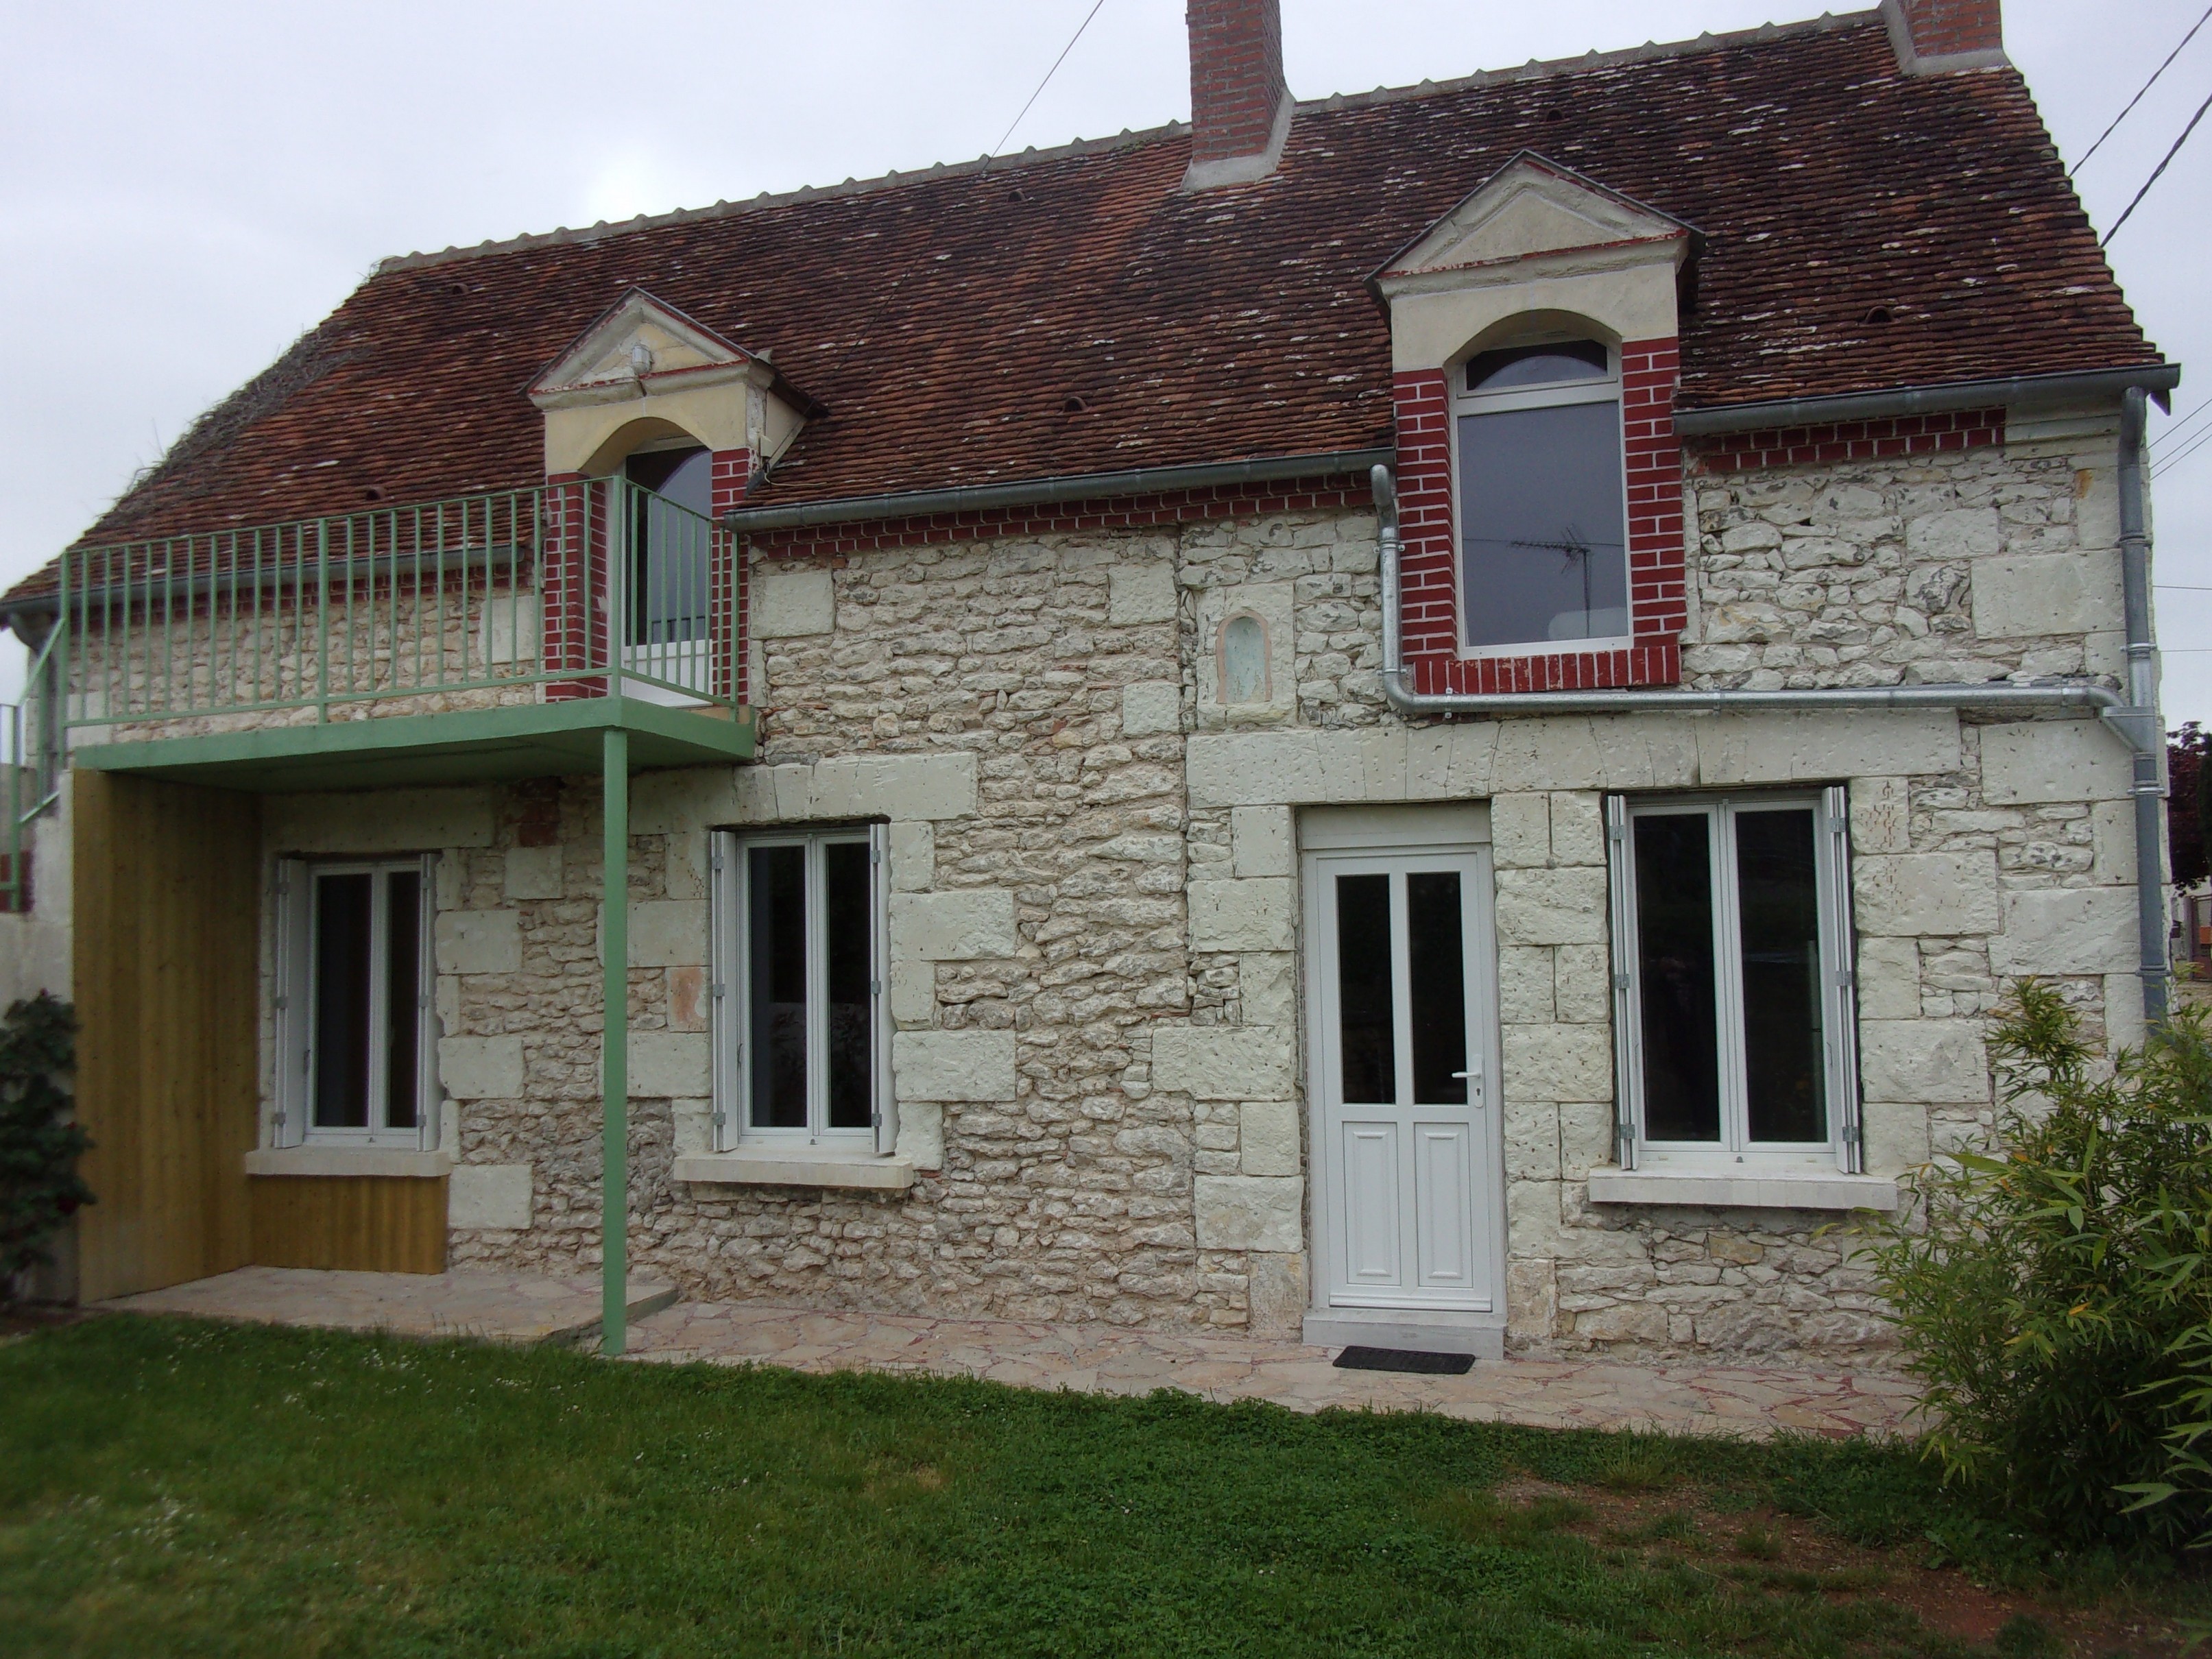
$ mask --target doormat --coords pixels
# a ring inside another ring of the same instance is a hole
[[[1333,1363],[1336,1368],[1420,1374],[1462,1375],[1469,1371],[1474,1362],[1473,1355],[1431,1352],[1358,1346],[1345,1348]]]

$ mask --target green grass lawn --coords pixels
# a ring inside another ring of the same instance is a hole
[[[1776,1565],[1778,1534],[1753,1521],[1714,1532],[1713,1516],[1816,1517],[1822,1534],[1858,1544],[2033,1554],[2032,1547],[1954,1513],[1908,1453],[1808,1443],[1769,1447],[1471,1425],[1425,1415],[1296,1414],[1168,1395],[1120,1401],[949,1381],[608,1364],[574,1354],[109,1316],[0,1346],[0,1654],[684,1656],[711,1654],[1270,1655],[1959,1654],[1967,1650],[1881,1595],[1842,1594],[1880,1581]],[[1705,1527],[1668,1508],[1633,1532],[1595,1528],[1589,1506],[1554,1489],[1692,1498]]]

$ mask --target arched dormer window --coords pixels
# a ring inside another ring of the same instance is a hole
[[[1584,337],[1478,350],[1452,378],[1462,648],[1477,652],[1577,641],[1625,645],[1631,633],[1624,456],[1618,353],[1608,345]]]

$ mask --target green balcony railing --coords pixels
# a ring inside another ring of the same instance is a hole
[[[47,608],[54,619],[38,670],[53,731],[76,742],[107,735],[161,736],[155,726],[185,720],[244,724],[343,720],[649,689],[665,699],[735,706],[738,694],[735,562],[731,538],[708,518],[618,477],[481,494],[271,525],[73,550],[62,556]]]

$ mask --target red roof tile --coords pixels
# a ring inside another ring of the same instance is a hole
[[[824,405],[757,500],[793,502],[1151,466],[1355,449],[1390,441],[1390,364],[1384,320],[1362,283],[1383,258],[1525,148],[1698,227],[1707,238],[1680,343],[1685,407],[2156,362],[2112,276],[2020,76],[2009,69],[1917,79],[1900,75],[1877,15],[1865,15],[1380,95],[1301,105],[1279,172],[1258,184],[1182,195],[1189,137],[1176,129],[978,171],[974,167],[441,256],[390,261],[276,366],[215,411],[85,535],[87,544],[359,508],[371,488],[397,502],[536,481],[543,427],[523,388],[625,289],[639,286],[774,362]]]

